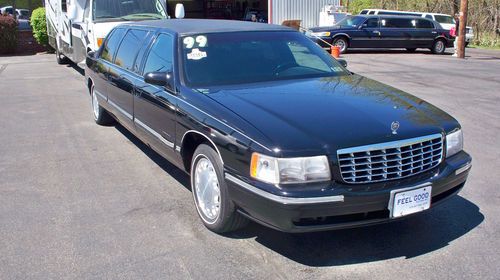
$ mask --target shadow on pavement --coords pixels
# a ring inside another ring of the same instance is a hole
[[[238,231],[224,236],[228,238],[239,239],[252,239],[264,246],[296,262],[309,266],[319,267],[363,263],[403,257],[411,258],[429,253],[442,248],[471,231],[483,222],[484,217],[477,205],[460,196],[455,196],[437,207],[418,215],[390,223],[366,227],[333,231],[297,234],[284,233],[253,223]],[[190,191],[189,176],[169,162],[150,148],[121,125],[117,124],[115,128],[133,143],[161,168]]]
[[[227,237],[243,239],[254,238],[257,242],[282,255],[294,261],[304,265],[317,267],[364,263],[402,257],[411,258],[429,253],[447,246],[452,241],[461,237],[482,223],[484,217],[476,205],[460,196],[456,196],[427,212],[402,220],[391,223],[359,228],[325,232],[298,234],[289,234],[275,231],[253,223],[246,228],[232,234]]]
[[[418,49],[415,51],[411,52],[404,49],[349,49],[345,55],[352,54],[406,54],[404,53],[411,54],[416,54],[435,55],[430,50],[426,49]],[[442,55],[452,55],[453,53],[453,49],[447,49],[445,53]]]

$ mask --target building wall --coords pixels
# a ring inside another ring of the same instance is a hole
[[[302,20],[301,27],[307,28],[314,27],[319,25],[319,15],[322,8],[326,5],[340,5],[340,0],[269,0],[269,5],[270,23],[277,24],[281,24],[285,20]]]

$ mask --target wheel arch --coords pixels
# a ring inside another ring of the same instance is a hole
[[[351,44],[351,37],[346,33],[338,33],[336,34],[332,37],[332,45],[334,41],[334,40],[338,38],[342,38],[341,37],[348,39],[346,40],[348,44],[349,47]]]
[[[202,133],[196,130],[187,130],[184,134],[181,140],[180,151],[184,167],[187,172],[190,172],[191,166],[191,162],[195,151],[198,146],[202,144],[206,144],[214,149],[218,155],[223,165],[225,165],[220,152],[216,144],[209,137]]]

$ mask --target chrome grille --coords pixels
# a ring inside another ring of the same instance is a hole
[[[348,183],[367,183],[384,181],[398,179],[414,175],[431,169],[435,167],[442,161],[443,153],[443,141],[441,133],[427,136],[404,140],[371,145],[350,148],[338,150],[337,153],[341,175],[343,180]]]

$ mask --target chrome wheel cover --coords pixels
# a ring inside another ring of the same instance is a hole
[[[94,118],[96,121],[99,117],[99,103],[96,94],[95,94],[92,86],[92,106],[94,117]]]
[[[438,41],[437,43],[436,41],[436,52],[441,53],[444,49],[444,43],[442,41]]]
[[[193,193],[198,211],[205,222],[211,224],[215,223],[220,214],[221,199],[219,181],[214,167],[211,161],[203,155],[200,155],[201,157],[196,163],[193,176]]]
[[[347,46],[346,47],[346,42],[344,40],[340,39],[336,41],[334,45],[339,47],[340,48],[340,52],[344,52]]]

